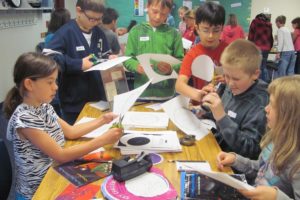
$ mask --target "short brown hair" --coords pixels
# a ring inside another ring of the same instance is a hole
[[[286,22],[286,17],[282,15],[281,15],[276,18],[276,22],[280,23],[281,24],[285,24]]]
[[[253,74],[259,69],[261,62],[262,59],[260,51],[253,43],[247,40],[243,39],[238,39],[233,42],[228,46],[226,47],[221,56],[221,60],[220,60],[222,65],[226,65],[236,67],[242,70],[246,73],[251,74]]]
[[[170,9],[171,10],[172,10],[173,2],[172,0],[148,0],[148,5],[157,4],[161,4],[161,7],[164,8],[166,7]]]
[[[104,1],[102,0],[77,0],[76,7],[79,7],[83,10],[87,10],[92,11],[98,13],[103,13],[105,12]]]

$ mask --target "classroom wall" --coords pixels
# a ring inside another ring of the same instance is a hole
[[[1,69],[0,78],[1,83],[0,86],[0,103],[4,100],[7,93],[9,89],[13,87],[13,67],[16,60],[18,56],[25,52],[31,51],[35,51],[35,46],[42,40],[40,34],[40,33],[46,31],[45,20],[41,11],[33,11],[32,15],[35,16],[36,24],[22,27],[10,28],[4,29],[0,29],[0,49],[1,47],[0,54],[0,65]],[[15,18],[18,13],[10,14],[12,19]],[[3,14],[4,11],[0,11],[0,19]]]
[[[254,19],[256,15],[262,12],[266,12],[271,13],[271,20],[273,27],[273,35],[276,35],[277,29],[275,22],[276,17],[280,15],[285,15],[287,18],[286,22],[286,26],[290,28],[291,32],[293,30],[292,28],[291,21],[296,17],[300,17],[300,13],[299,11],[300,5],[300,1],[298,0],[290,0],[286,1],[278,0],[252,0],[251,11],[251,19]]]

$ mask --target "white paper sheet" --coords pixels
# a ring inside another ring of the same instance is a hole
[[[148,86],[151,82],[151,80],[148,81],[148,82],[141,86],[135,89],[128,92],[124,93],[114,96],[113,107],[113,113],[114,113],[118,115],[123,115],[133,106],[135,102],[143,92]]]
[[[104,125],[94,130],[93,130],[85,135],[81,137],[91,138],[95,138],[101,135],[107,131],[112,125],[114,122],[118,120],[118,118],[117,118],[112,121],[112,122],[108,124],[104,124]],[[84,117],[83,118],[79,120],[76,124],[78,124],[88,122],[93,120],[96,118]]]
[[[150,59],[157,61],[160,61],[168,63],[171,65],[177,64],[181,63],[181,61],[175,58],[170,55],[162,54],[144,54],[137,56],[137,58],[139,62],[143,67],[145,72],[149,79],[152,79],[151,83],[154,84],[164,80],[171,79],[176,79],[177,77],[177,73],[173,70],[171,74],[169,75],[161,75],[155,72],[151,66]]]
[[[162,106],[163,110],[167,113],[169,117],[175,125],[185,133],[189,135],[195,135],[196,139],[199,140],[206,136],[209,132],[210,131],[207,127],[207,126],[202,123],[191,111],[187,109],[188,107],[189,99],[181,95],[178,96],[162,104]]]
[[[191,67],[193,76],[197,77],[204,80],[208,81],[208,82],[212,80],[214,73],[214,67],[215,65],[210,57],[206,55],[203,55],[196,57],[192,63],[192,65]]]
[[[208,171],[197,169],[193,167],[189,167],[190,169],[198,172],[209,177],[219,181],[232,187],[236,189],[243,189],[250,190],[254,189],[254,187],[246,183],[236,179],[227,174],[222,172],[218,172]],[[188,167],[187,165],[186,167]]]
[[[125,129],[136,128],[162,128],[166,129],[168,126],[169,118],[167,114],[162,112],[126,112],[122,124],[125,128]]]
[[[208,162],[202,161],[176,161],[176,165],[177,171],[193,171],[194,168],[195,169],[203,170],[207,171],[211,171],[211,168]],[[191,169],[192,167],[193,169]]]
[[[106,70],[115,66],[131,58],[132,57],[122,56],[120,57],[119,57],[112,59],[105,61],[107,62],[100,63],[96,65],[85,71],[86,72],[96,70]]]
[[[105,101],[102,101],[101,99],[101,101],[93,103],[90,104],[90,106],[100,110],[103,111],[110,109],[109,108],[109,103]]]
[[[193,42],[184,38],[182,38],[183,48],[188,50],[189,49],[191,48]]]

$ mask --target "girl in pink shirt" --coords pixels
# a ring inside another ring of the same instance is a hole
[[[224,26],[223,31],[221,37],[221,41],[222,39],[225,43],[229,44],[235,40],[240,38],[244,39],[245,38],[245,34],[242,27],[239,24],[238,26],[237,18],[235,14],[230,14],[229,17],[228,21],[226,26]]]
[[[185,13],[189,10],[188,7],[184,6],[183,6],[179,8],[178,11],[178,15],[181,21],[179,23],[178,28],[181,35],[183,35],[186,30],[186,24],[184,18]]]
[[[298,17],[292,20],[292,25],[294,29],[294,33],[293,31],[292,35],[295,51],[297,52],[297,57],[295,67],[295,74],[300,74],[300,17]]]

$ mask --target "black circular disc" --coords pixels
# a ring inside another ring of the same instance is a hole
[[[150,139],[146,137],[134,137],[136,138],[132,138],[127,141],[127,142],[129,145],[138,146],[144,145],[149,143],[150,141]]]

